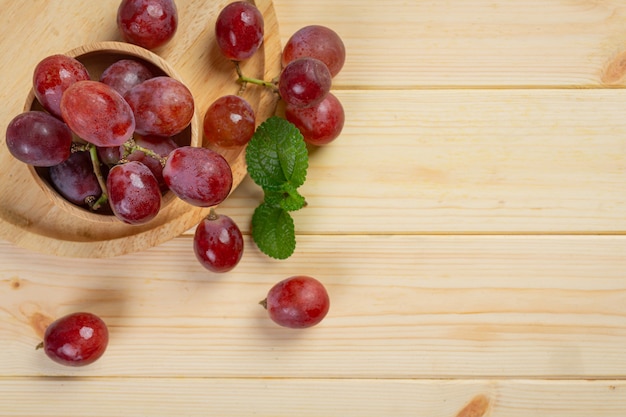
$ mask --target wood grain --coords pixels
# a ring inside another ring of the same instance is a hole
[[[398,417],[428,416],[433,417],[462,417],[458,413],[465,409],[466,403],[477,395],[491,399],[493,403],[485,416],[523,417],[544,415],[554,417],[586,417],[590,416],[621,417],[626,406],[626,384],[622,381],[578,381],[480,380],[458,381],[434,380],[396,380],[276,379],[150,378],[48,379],[42,378],[30,380],[0,380],[0,403],[9,399],[11,405],[0,410],[0,417],[35,415],[42,417],[82,417],[88,412],[90,416],[106,417],[123,412],[125,417],[182,415],[191,417],[213,415],[228,417],[270,416],[279,417],[313,417],[322,415],[326,417],[378,417],[392,414]],[[88,404],[77,405],[77,398],[88,399]],[[466,413],[463,417],[479,417]]]
[[[335,81],[335,87],[340,89],[503,88],[559,88],[624,87],[626,83],[626,67],[624,63],[626,28],[623,24],[626,14],[626,8],[621,0],[594,1],[590,0],[528,0],[521,2],[503,0],[441,1],[434,0],[418,1],[395,0],[364,3],[358,0],[302,2],[275,0],[283,43],[299,28],[311,24],[323,24],[333,28],[344,40],[348,52],[346,65]]]
[[[0,357],[0,375],[68,375],[238,377],[384,378],[549,377],[618,378],[626,373],[623,346],[626,342],[626,237],[496,236],[298,236],[298,249],[289,262],[272,261],[255,249],[246,236],[245,257],[235,270],[222,276],[208,273],[194,260],[190,238],[182,237],[148,251],[141,257],[126,255],[115,260],[83,260],[70,277],[62,270],[67,261],[56,256],[39,257],[37,263],[29,263],[30,252],[4,244],[0,248],[5,261],[0,300],[2,319],[0,338],[9,354]],[[31,349],[40,341],[44,321],[74,311],[87,309],[102,316],[110,326],[112,342],[105,357],[88,369],[68,369],[49,362],[42,353]],[[333,304],[324,325],[304,332],[291,331],[272,324],[259,304],[273,283],[296,273],[313,275],[327,286]]]
[[[214,276],[200,267],[191,250],[193,228],[160,246],[111,259],[75,259],[37,253],[0,240],[0,416],[279,416],[588,417],[622,417],[626,408],[626,156],[625,92],[626,80],[626,6],[621,0],[437,1],[274,1],[278,37],[283,44],[298,27],[323,23],[340,33],[348,49],[347,63],[332,85],[346,110],[346,125],[341,137],[329,147],[312,149],[308,179],[302,190],[310,206],[294,214],[298,236],[296,253],[286,261],[273,261],[260,253],[250,239],[250,217],[263,195],[248,177],[219,209],[236,220],[245,233],[246,247],[242,263],[230,273]],[[23,68],[33,67],[40,49],[61,52],[91,41],[118,38],[114,28],[115,0],[77,3],[0,0],[3,59],[0,64],[4,112],[21,107],[29,79]],[[91,310],[103,316],[111,328],[111,344],[103,358],[85,369],[59,367],[34,348],[52,318],[77,310]],[[276,280],[303,272],[324,281],[331,295],[331,310],[322,325],[303,332],[285,330],[270,322],[258,302]],[[203,45],[192,41],[207,28],[200,0],[177,1],[185,27],[176,36],[195,53],[172,48],[161,51],[179,64],[182,77],[200,85],[212,75],[188,71]],[[22,178],[17,170],[0,177],[1,185]],[[14,215],[10,221],[27,228],[30,219]],[[58,25],[58,15],[73,17]]]

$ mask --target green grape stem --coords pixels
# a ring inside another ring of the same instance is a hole
[[[239,63],[235,61],[235,66],[238,77],[238,82],[244,84],[244,85],[249,83],[257,85],[268,88],[275,92],[279,92],[278,91],[277,81],[267,81],[255,78],[245,76],[242,72]]]
[[[91,205],[91,209],[96,210],[109,199],[106,190],[107,190],[105,181],[102,172],[100,168],[100,163],[99,158],[97,152],[97,147],[94,145],[89,145],[89,151],[94,173],[101,188],[102,192],[100,197]]]
[[[124,160],[131,154],[136,151],[141,151],[146,155],[155,159],[160,162],[160,164],[164,167],[167,160],[167,158],[162,156],[150,149],[137,145],[135,141],[132,138],[123,144],[124,150],[124,154],[121,158]]]

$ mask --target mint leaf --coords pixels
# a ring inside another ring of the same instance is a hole
[[[252,219],[252,236],[256,244],[261,251],[272,258],[279,259],[285,259],[292,255],[295,249],[295,229],[293,220],[290,214],[285,209],[264,203],[261,203],[255,210]]]
[[[269,190],[265,191],[265,195],[264,200],[266,204],[276,207],[280,207],[287,211],[296,211],[306,206],[306,199],[298,192],[296,188],[287,183],[283,185],[282,190],[277,191]]]
[[[285,119],[277,116],[273,116],[264,121],[256,130],[246,149],[246,160],[248,172],[253,181],[264,189],[278,191],[287,183],[296,188],[304,184],[308,167],[308,152],[301,133],[294,125]]]

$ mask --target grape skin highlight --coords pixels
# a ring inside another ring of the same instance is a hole
[[[279,80],[279,92],[282,99],[289,105],[297,107],[306,107],[313,106],[321,102],[330,90],[332,82],[332,78],[327,66],[322,61],[312,58],[300,58],[291,62],[282,70]]]
[[[225,6],[216,19],[215,32],[217,44],[224,56],[229,59],[235,61],[242,61],[251,57],[258,49],[263,41],[264,31],[264,20],[259,10],[253,5],[245,1],[236,1]]]
[[[157,76],[139,84],[129,90],[124,97],[132,109],[136,124],[135,131],[141,135],[154,135],[166,137],[171,137],[183,131],[190,123],[194,114],[194,99],[191,92],[182,82],[167,76]]]
[[[98,146],[108,147],[121,145],[131,137],[135,129],[135,119],[131,108],[121,95],[111,87],[98,81],[87,80],[74,83],[65,91],[61,100],[61,111],[63,119],[74,133],[86,141]]]
[[[310,144],[318,146],[326,145],[338,137],[342,130],[345,120],[345,116],[343,107],[341,103],[332,93],[328,93],[322,102],[314,106],[304,108],[300,108],[292,106],[286,106],[285,111],[285,118],[296,126],[302,134],[305,141]]]
[[[346,52],[344,43],[337,33],[331,29],[327,27],[319,25],[311,25],[302,28],[295,32],[289,39],[283,48],[282,59],[282,65],[285,66],[296,59],[304,57],[310,57],[318,59],[326,64],[333,78],[340,72],[345,62]]]
[[[123,164],[114,166],[110,171],[106,182],[111,209],[116,217],[128,224],[136,225],[146,223],[154,218],[160,210],[162,198],[158,183],[156,179],[148,167],[137,161],[131,161]]]
[[[73,84],[78,81],[90,80],[90,75],[84,65],[76,59],[62,54],[56,54],[47,57],[40,61],[34,69],[33,78],[33,86],[35,95],[40,104],[49,112],[56,117],[61,118],[61,101],[63,93]]]
[[[45,167],[56,165],[68,159],[71,151],[72,133],[69,127],[64,123],[48,113],[40,111],[27,111],[13,118],[7,127],[6,136],[6,144],[11,154],[17,159],[23,162],[34,166]]]
[[[200,222],[196,227],[193,241],[194,243],[194,252],[197,259],[203,267],[212,272],[221,273],[227,272],[233,269],[239,262],[243,254],[244,245],[242,233],[236,224],[230,217],[218,214],[211,210],[211,213]]]
[[[230,166],[224,157],[211,149],[189,146],[184,146],[176,149],[170,153],[163,169],[163,176],[167,186],[180,199],[195,206],[204,207],[210,207],[215,206],[224,201],[231,191],[233,183],[233,178]]]
[[[123,39],[127,42],[132,43],[147,49],[155,49],[164,45],[171,40],[177,31],[178,23],[178,16],[176,6],[174,0],[122,0],[119,6],[117,14],[117,25]]]
[[[255,115],[253,110],[249,103],[240,96],[231,95],[227,95],[219,98],[210,105],[205,114],[203,122],[203,132],[208,143],[227,148],[246,145],[253,136],[255,129]]]
[[[83,366],[91,364],[103,356],[106,350],[109,338],[108,329],[103,320],[94,314],[85,312],[77,312],[62,317],[56,320],[47,327],[44,334],[43,347],[45,354],[55,362],[68,366]]]
[[[272,321],[283,327],[294,328],[307,328],[315,325],[322,321],[329,311],[330,303],[328,294],[321,282],[309,276],[299,275],[285,279],[279,282],[272,287],[268,293],[267,298],[260,303],[265,306]]]

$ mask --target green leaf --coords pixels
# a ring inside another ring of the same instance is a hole
[[[273,116],[264,121],[256,130],[246,149],[246,160],[248,172],[253,181],[266,190],[279,191],[286,182],[295,188],[299,187],[305,182],[308,166],[308,152],[301,133],[294,125],[285,119],[277,116]]]
[[[262,252],[271,257],[277,259],[285,259],[292,255],[295,249],[295,229],[293,220],[290,214],[285,209],[264,203],[261,203],[255,210],[252,219],[252,237],[258,247]]]
[[[287,211],[296,211],[306,206],[306,200],[294,187],[288,184],[283,184],[282,190],[276,191],[269,190],[265,191],[265,195],[264,202],[271,206],[282,208]]]

